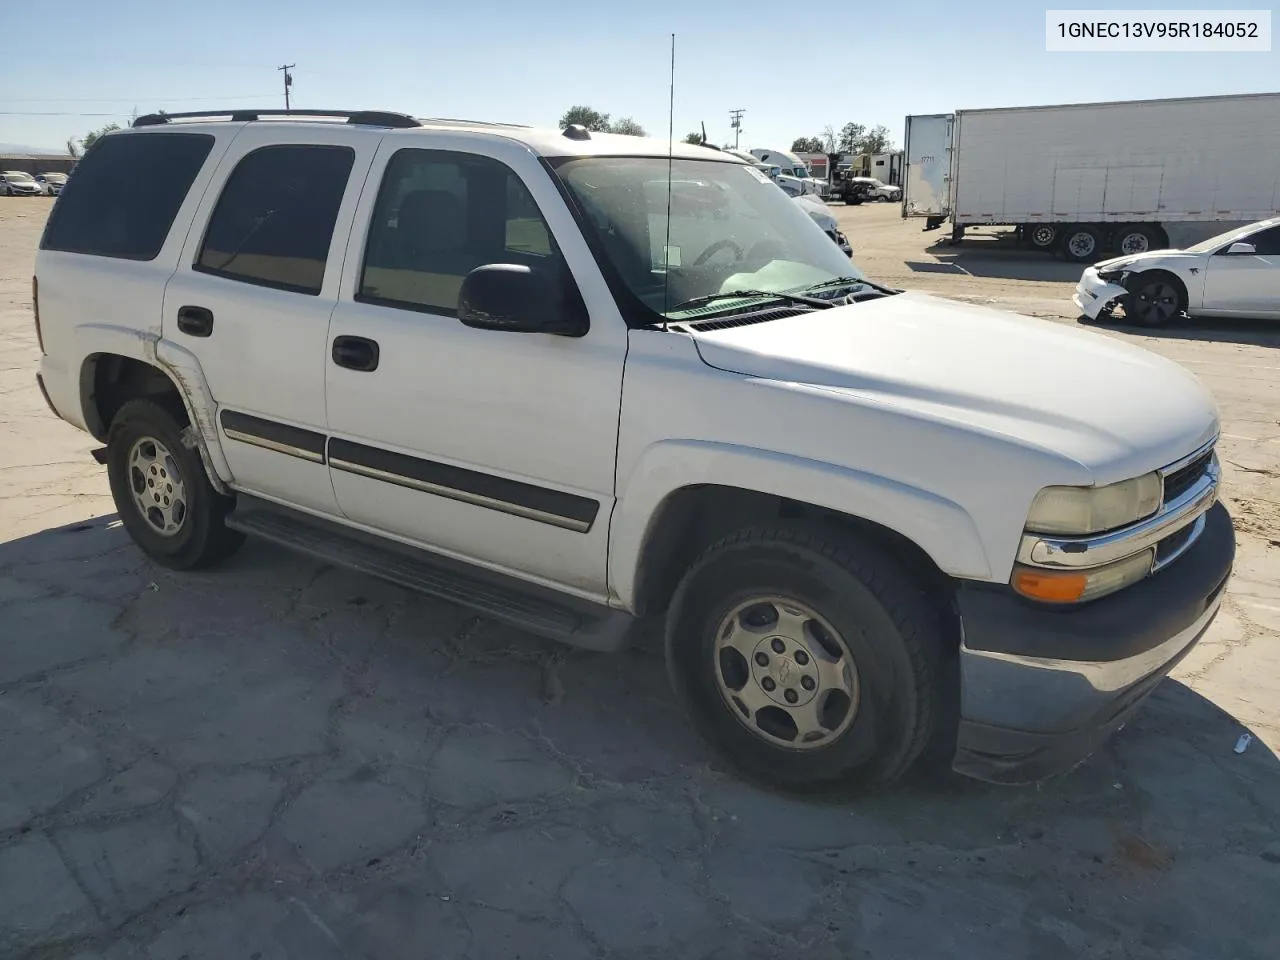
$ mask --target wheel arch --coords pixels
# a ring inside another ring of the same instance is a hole
[[[132,342],[144,343],[144,356],[106,346],[86,354],[81,362],[78,376],[80,413],[86,429],[100,442],[106,442],[112,419],[123,405],[132,399],[149,398],[159,403],[172,414],[200,455],[211,483],[219,493],[226,494],[232,474],[221,448],[216,428],[216,407],[195,357],[179,347],[135,337]]]
[[[777,520],[823,524],[873,542],[930,585],[950,585],[952,577],[986,578],[991,568],[975,524],[961,507],[927,492],[851,470],[761,451],[690,441],[668,441],[652,448],[616,505],[611,524],[609,573],[611,590],[621,606],[643,615],[662,610],[687,566],[703,548],[736,528]],[[675,461],[680,461],[686,483],[667,484]],[[707,458],[695,464],[690,455]]]

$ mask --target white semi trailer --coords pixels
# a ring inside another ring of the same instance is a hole
[[[1105,252],[1131,253],[1194,242],[1236,224],[1271,217],[1280,211],[1280,93],[962,111],[906,117],[903,217],[925,217],[927,230],[951,221],[953,242],[959,242],[968,226],[1014,226],[1025,244],[1081,262],[1096,260]]]

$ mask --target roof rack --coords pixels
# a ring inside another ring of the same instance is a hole
[[[381,111],[307,110],[265,110],[256,108],[241,110],[218,110],[147,114],[134,120],[132,127],[140,127],[162,125],[174,120],[226,117],[235,122],[248,122],[266,118],[277,119],[344,118],[347,123],[398,128],[414,128],[422,125],[417,119],[405,114]]]
[[[527,125],[505,122],[473,120],[450,118],[418,118],[419,125],[432,124],[459,126],[495,127],[528,129]]]

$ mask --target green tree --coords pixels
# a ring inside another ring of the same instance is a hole
[[[689,132],[685,137],[683,142],[688,144],[697,145],[701,145],[703,141],[701,133],[697,132]]]
[[[80,141],[81,147],[86,151],[101,137],[108,133],[120,129],[120,125],[114,123],[109,123],[98,129],[89,132]]]
[[[593,132],[608,132],[610,128],[610,115],[601,113],[588,106],[582,105],[575,105],[568,109],[561,119],[560,126],[562,130],[572,125],[579,125]]]
[[[634,119],[628,117],[624,117],[610,124],[607,131],[617,134],[640,137],[648,136],[646,132]]]
[[[824,152],[821,138],[817,137],[798,137],[793,142],[791,146],[791,152],[795,153],[814,152]]]
[[[840,153],[861,153],[866,130],[865,125],[849,122],[844,125],[841,129],[837,146]]]
[[[865,133],[864,132],[858,153],[873,154],[880,154],[892,151],[893,145],[888,128],[883,125],[878,125]]]

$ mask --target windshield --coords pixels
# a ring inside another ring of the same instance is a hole
[[[59,173],[48,173],[42,175],[47,181],[56,182],[64,182],[67,178],[65,174]]]
[[[1205,240],[1197,244],[1185,248],[1187,252],[1196,253],[1207,253],[1248,236],[1280,221],[1262,221],[1233,229]]]
[[[669,248],[663,252],[668,230],[667,157],[588,157],[557,160],[554,168],[585,215],[587,230],[595,234],[592,246],[606,273],[614,273],[642,306],[648,323],[689,313],[673,309],[688,300],[738,290],[796,294],[840,278],[862,279],[850,260],[796,203],[759,171],[747,164],[678,159],[671,161]],[[726,300],[713,309],[735,310],[734,301]]]

